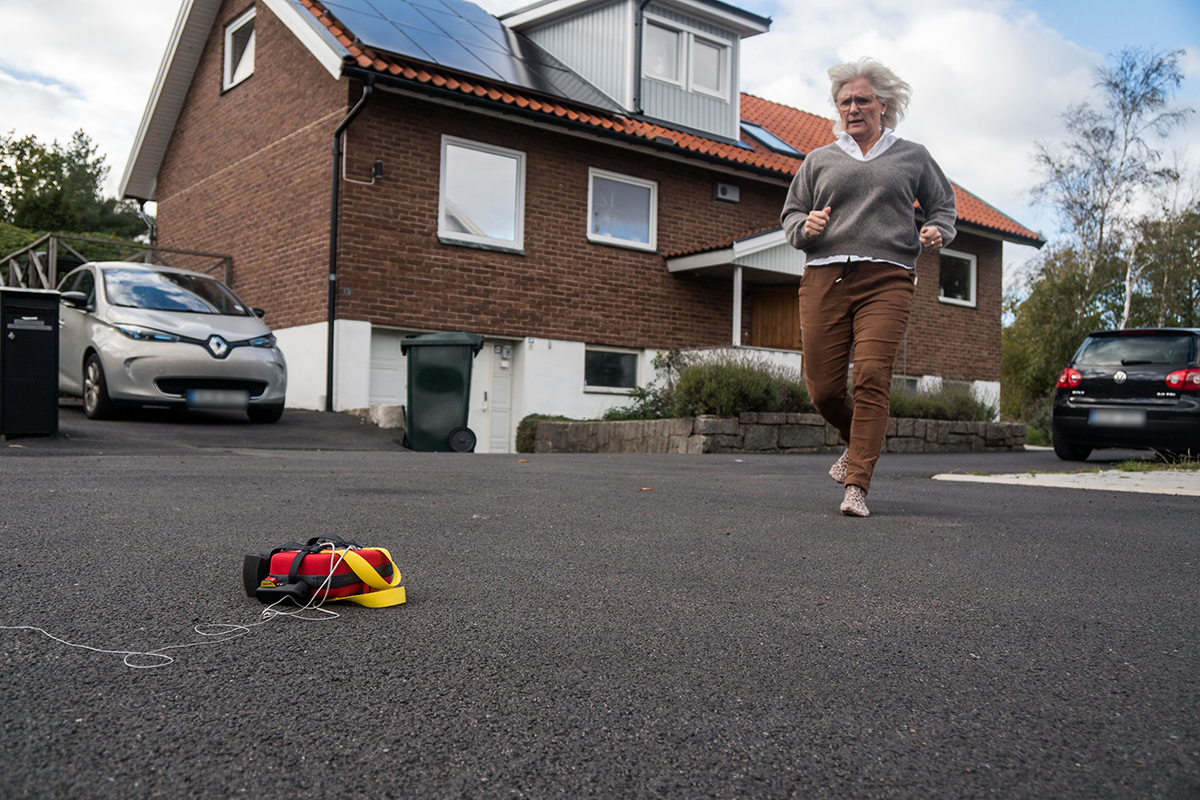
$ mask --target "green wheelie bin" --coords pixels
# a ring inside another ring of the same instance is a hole
[[[474,452],[477,437],[467,426],[472,365],[474,358],[483,347],[484,335],[459,332],[406,336],[401,342],[401,353],[407,356],[407,445],[411,450],[429,452]]]

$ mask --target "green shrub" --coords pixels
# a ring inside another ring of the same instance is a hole
[[[536,426],[539,421],[579,421],[569,417],[561,416],[537,414],[530,414],[523,418],[517,426],[516,437],[516,452],[521,453],[533,453],[536,433]]]
[[[996,408],[977,399],[969,385],[943,383],[940,389],[914,392],[899,386],[893,386],[890,398],[890,413],[893,418],[910,418],[955,421],[989,421],[995,418]]]
[[[743,412],[811,413],[814,409],[800,375],[796,372],[753,356],[740,354],[722,354],[715,357],[700,358],[686,366],[680,371],[670,407],[671,416],[684,417],[701,415],[736,416]]]

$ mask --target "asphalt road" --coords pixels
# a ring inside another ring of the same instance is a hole
[[[408,453],[386,432],[346,416],[288,411],[279,425],[253,426],[234,416],[155,415],[97,424],[64,407],[59,438],[20,438],[0,445],[0,570],[7,579],[0,624],[37,626],[65,640],[109,650],[144,651],[182,643],[169,666],[137,671],[116,656],[72,648],[28,630],[0,630],[0,797],[513,798],[1193,798],[1200,797],[1200,709],[1197,504],[1192,498],[932,481],[935,472],[1062,469],[1051,453],[882,457],[873,485],[868,520],[839,516],[840,489],[826,477],[831,456],[523,456]],[[227,640],[194,634],[198,623],[254,624],[262,607],[240,588],[242,554],[329,532],[390,549],[403,571],[409,603],[385,610],[335,604],[337,620],[276,619]]]

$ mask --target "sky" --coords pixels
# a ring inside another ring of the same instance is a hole
[[[1071,104],[1097,100],[1095,71],[1108,56],[1130,46],[1161,51],[1182,48],[1186,80],[1176,100],[1197,110],[1190,125],[1174,137],[1167,149],[1189,154],[1193,171],[1200,173],[1200,3],[1195,0],[1141,0],[1136,4],[1106,0],[848,0],[830,4],[807,0],[725,0],[773,20],[770,32],[742,42],[742,91],[833,118],[826,71],[832,64],[869,55],[883,61],[915,89],[907,118],[896,128],[899,136],[923,143],[953,181],[1052,241],[1059,235],[1052,211],[1032,204],[1028,191],[1038,180],[1033,161],[1036,142],[1054,144],[1064,136],[1061,115]],[[106,191],[115,195],[177,14],[180,0],[0,0],[0,16],[9,31],[23,31],[0,48],[0,132],[66,143],[74,131],[82,128],[98,146],[111,170]],[[1006,285],[1013,286],[1036,249],[1005,243]],[[527,4],[525,0],[476,0],[494,15]]]

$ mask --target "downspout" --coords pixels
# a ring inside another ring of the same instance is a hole
[[[138,199],[137,204],[137,213],[147,228],[148,247],[145,253],[144,258],[145,263],[151,263],[151,253],[156,243],[156,232],[155,223],[145,214],[144,207],[146,201],[142,199]]]
[[[633,114],[641,115],[645,112],[642,106],[642,74],[644,22],[644,10],[651,0],[641,0],[637,10],[635,21],[635,55],[634,80]]]
[[[334,376],[334,366],[336,297],[338,218],[340,175],[342,151],[341,136],[366,105],[372,94],[374,79],[367,75],[361,98],[337,127],[333,135],[332,182],[331,208],[327,314],[327,357],[325,411],[333,412]]]

